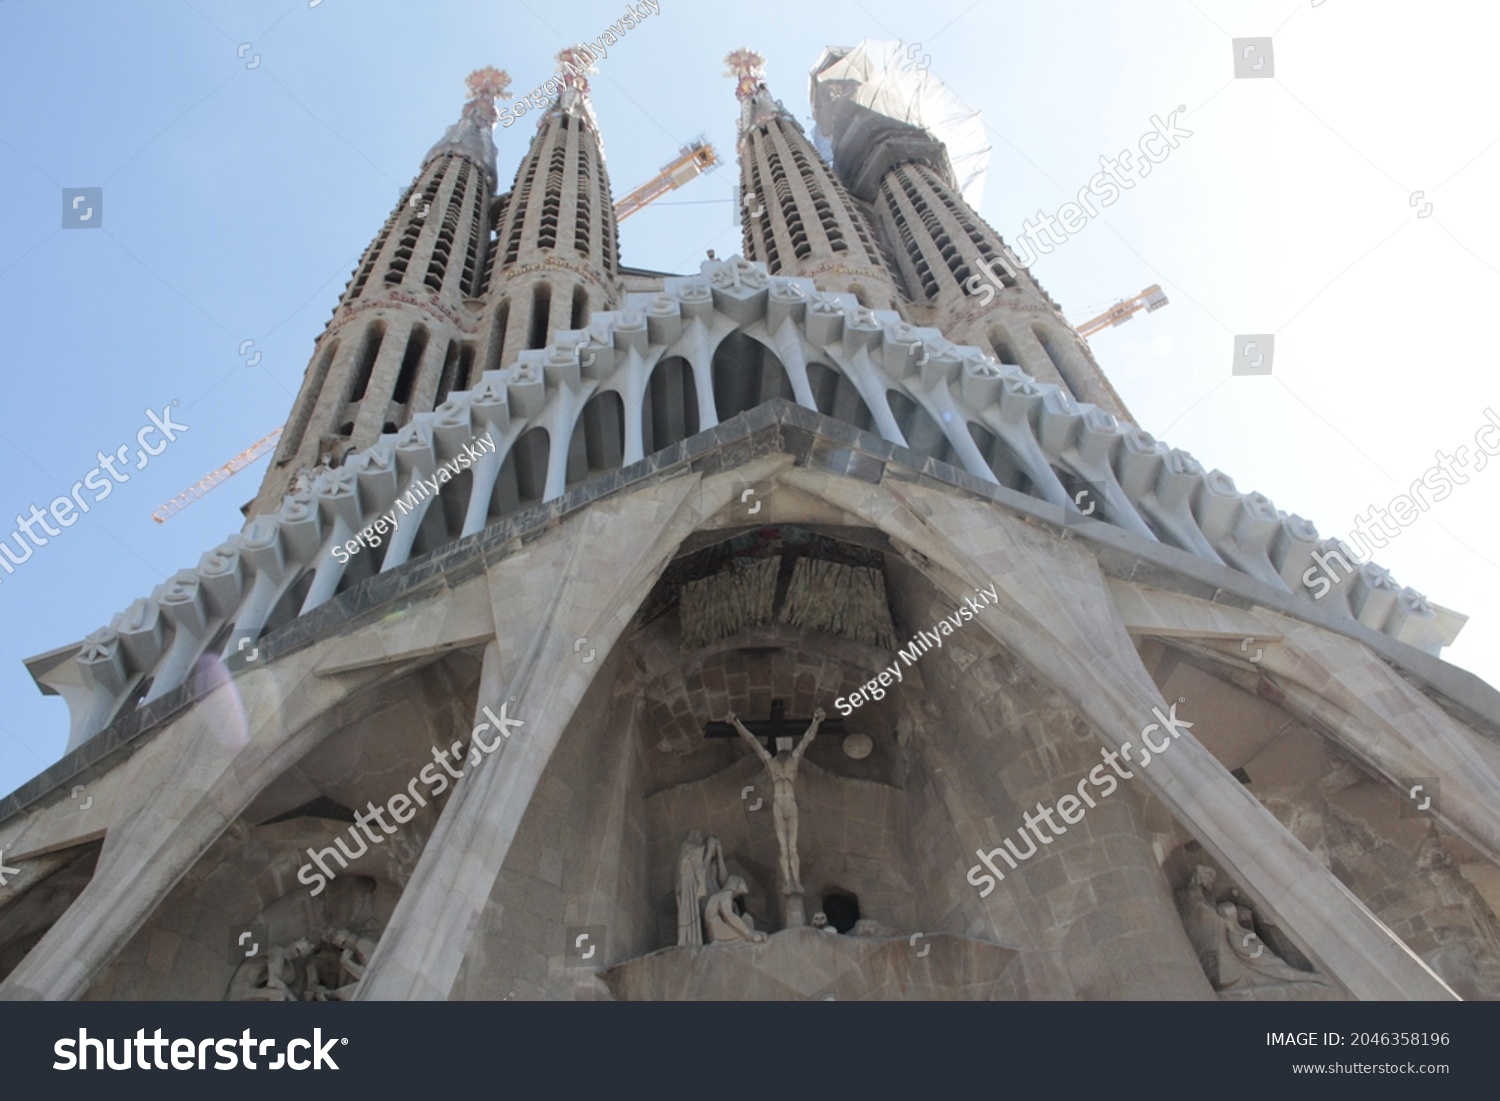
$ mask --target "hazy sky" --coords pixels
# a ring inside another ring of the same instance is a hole
[[[982,213],[1008,239],[1040,211],[1056,213],[1112,158],[1176,109],[1189,138],[1032,269],[1075,322],[1158,282],[1172,305],[1092,338],[1094,352],[1142,427],[1336,536],[1421,478],[1442,451],[1468,446],[1500,399],[1489,344],[1500,284],[1500,99],[1490,6],[1333,0],[1265,3],[768,0],[751,5],[665,0],[600,61],[593,94],[617,196],[649,178],[683,143],[704,132],[730,163],[624,223],[621,252],[629,266],[694,271],[706,248],[736,252],[733,82],[722,75],[724,54],[745,45],[766,54],[771,88],[810,127],[806,72],[825,45],[900,38],[984,118],[993,147]],[[72,525],[0,583],[0,794],[57,760],[68,736],[63,702],[41,696],[21,661],[78,640],[237,530],[265,460],[159,527],[149,512],[285,420],[312,349],[358,257],[463,101],[463,76],[483,64],[508,69],[519,97],[549,77],[559,47],[601,35],[626,9],[623,1],[170,0],[125,3],[0,0],[0,364],[11,399],[0,433],[0,539],[33,503],[43,507],[85,475],[166,407],[189,430]],[[1500,684],[1499,460],[1405,528],[1376,557],[1399,581],[1472,618],[1446,658]],[[1270,376],[1232,376],[1236,334],[1275,335]],[[103,188],[96,228],[62,229],[64,188]],[[1235,38],[1271,37],[1272,77],[1234,77]],[[495,132],[505,190],[535,125],[525,118]]]

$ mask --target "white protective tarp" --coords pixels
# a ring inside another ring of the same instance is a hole
[[[827,81],[855,83],[853,94],[856,103],[884,116],[925,129],[945,145],[954,176],[966,202],[977,210],[981,205],[985,174],[991,149],[980,112],[961,101],[929,70],[930,58],[917,46],[895,41],[865,39],[854,47],[827,47],[811,72],[811,99],[817,112],[816,84]],[[832,160],[832,145],[816,125],[812,137],[824,159]]]

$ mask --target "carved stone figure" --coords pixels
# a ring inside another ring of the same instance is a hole
[[[324,942],[340,949],[339,973],[335,981],[339,984],[334,989],[323,989],[321,993],[315,994],[316,1000],[352,1000],[376,946],[376,941],[359,937],[347,930],[331,928],[323,933]]]
[[[274,1001],[307,1001],[352,1000],[376,947],[376,940],[354,934],[346,929],[329,927],[321,933],[317,942],[307,937],[299,938],[289,946],[270,945],[264,963],[249,960],[237,970],[231,981],[227,996],[231,1000]]]
[[[306,938],[299,938],[291,946],[271,945],[268,951],[263,983],[246,995],[244,1000],[263,1001],[297,1001],[298,997],[288,984],[296,981],[295,961],[311,956],[318,947]]]
[[[1255,933],[1250,917],[1242,917],[1241,908],[1234,900],[1226,899],[1218,903],[1216,909],[1224,928],[1224,938],[1230,950],[1246,970],[1258,977],[1262,977],[1278,982],[1298,982],[1319,981],[1316,976],[1299,970],[1288,964]],[[1245,915],[1254,915],[1249,907],[1244,905]]]
[[[698,829],[690,831],[680,849],[678,869],[677,901],[678,907],[678,946],[699,946],[703,944],[703,916],[706,901],[719,891],[728,876],[720,840],[711,835],[705,839]]]
[[[1188,884],[1176,894],[1185,929],[1196,949],[1207,977],[1216,991],[1243,991],[1257,988],[1302,985],[1329,986],[1319,975],[1300,970],[1288,963],[1254,931],[1254,911],[1248,903],[1233,897],[1226,897],[1216,902],[1214,898],[1215,870],[1207,865],[1197,865]]]
[[[729,877],[724,887],[708,900],[705,912],[705,922],[710,943],[728,943],[740,941],[749,941],[753,943],[765,943],[767,939],[766,933],[754,929],[753,919],[747,914],[742,915],[735,912],[734,901],[748,895],[748,886],[742,877],[735,875]]]
[[[819,726],[826,716],[821,707],[814,711],[813,721],[795,748],[788,752],[779,748],[774,757],[764,749],[757,738],[748,731],[732,711],[724,719],[732,725],[763,762],[771,779],[773,788],[773,820],[780,851],[780,865],[784,895],[803,894],[800,879],[800,866],[797,851],[798,813],[795,794],[795,781],[802,756],[816,735]]]
[[[838,930],[830,925],[826,913],[822,911],[818,911],[813,915],[811,923],[813,927],[823,932],[838,935]]]

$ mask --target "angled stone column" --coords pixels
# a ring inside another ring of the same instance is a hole
[[[1398,786],[1407,778],[1443,776],[1443,786],[1434,816],[1494,862],[1500,865],[1500,780],[1461,725],[1387,663],[1357,641],[1305,622],[1259,609],[1253,612],[1211,604],[1180,594],[1144,591],[1128,582],[1110,582],[1128,629],[1137,633],[1198,634],[1204,645],[1226,652],[1226,663],[1244,663],[1237,643],[1249,637],[1257,641],[1256,675],[1265,678],[1265,688],[1292,714],[1330,735],[1346,750]]]
[[[312,749],[330,730],[322,720],[342,700],[388,676],[406,671],[387,667],[335,678],[314,676],[315,648],[223,682],[155,733],[123,767],[131,771],[125,795],[117,804],[93,878],[72,905],[0,986],[0,1000],[66,1000],[79,998],[133,936],[177,882],[241,814],[263,788]]]
[[[1153,709],[1168,710],[1127,633],[1105,579],[1091,555],[990,505],[908,484],[874,487],[808,471],[791,471],[784,480],[835,500],[929,560],[928,573],[958,601],[972,587],[995,585],[1000,603],[976,619],[1003,645],[1071,700],[1111,750],[1119,752],[1127,741],[1139,746],[1144,728],[1156,720]],[[1378,1000],[1449,999],[1455,994],[1310,853],[1187,731],[1135,775],[1253,895],[1262,901],[1317,966],[1357,998]]]
[[[458,782],[368,968],[358,996],[361,1000],[446,999],[449,995],[526,810],[552,754],[603,661],[582,664],[573,646],[580,637],[603,655],[610,651],[683,539],[698,526],[699,478],[688,476],[603,502],[493,567],[489,575],[498,636],[487,650],[475,723],[514,697],[507,715],[526,724]]]

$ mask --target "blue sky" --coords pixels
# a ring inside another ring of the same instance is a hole
[[[631,219],[621,229],[625,263],[667,271],[693,271],[707,248],[736,252],[733,82],[722,76],[724,54],[745,44],[767,54],[771,89],[810,125],[806,73],[825,45],[894,37],[916,45],[954,92],[984,113],[993,149],[982,213],[1004,235],[1069,200],[1112,157],[1176,108],[1191,137],[1032,270],[1076,322],[1158,281],[1173,304],[1092,339],[1094,351],[1142,427],[1315,522],[1324,535],[1343,535],[1370,504],[1384,505],[1434,465],[1434,451],[1469,444],[1500,396],[1488,344],[1500,278],[1500,110],[1490,13],[1476,5],[1329,1],[1052,3],[850,0],[742,5],[666,0],[601,60],[593,94],[617,196],[647,179],[700,131],[732,162]],[[463,101],[463,76],[486,63],[509,70],[518,97],[549,77],[558,48],[600,34],[626,10],[623,2],[203,0],[0,0],[0,363],[11,404],[0,430],[0,517],[47,505],[170,403],[189,431],[0,583],[0,791],[9,791],[61,756],[68,730],[64,704],[41,696],[20,662],[82,637],[238,529],[265,460],[161,526],[149,512],[284,421],[320,332],[359,255]],[[1499,462],[1412,523],[1376,556],[1399,580],[1472,617],[1448,659],[1500,683],[1500,553],[1495,546]],[[1271,376],[1231,376],[1235,334],[1275,334]],[[1275,77],[1235,79],[1233,38],[1271,36]],[[102,187],[99,229],[61,229],[63,188]],[[533,127],[525,120],[495,132],[506,187]]]

